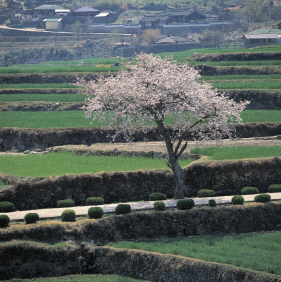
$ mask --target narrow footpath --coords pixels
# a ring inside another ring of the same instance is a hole
[[[60,217],[63,211],[67,209],[71,209],[75,211],[77,216],[83,216],[87,215],[88,209],[92,206],[75,206],[77,207],[60,208],[56,208],[42,209],[32,210],[18,211],[6,213],[0,213],[0,215],[5,214],[9,216],[11,221],[20,221],[24,220],[24,216],[28,213],[38,213],[40,219],[45,219],[56,218]],[[191,198],[194,200],[195,206],[202,205],[208,205],[208,200],[212,199],[216,201],[217,205],[223,204],[227,204],[231,203],[232,196],[220,196],[222,197],[198,198]],[[153,210],[154,208],[154,201],[144,201],[140,202],[128,202],[125,204],[130,204],[132,211]],[[121,203],[116,203],[112,204],[108,204],[97,206],[102,208],[105,213],[114,213],[116,206]],[[175,208],[178,200],[164,200],[167,209],[170,208]],[[281,192],[277,193],[266,193],[271,196],[271,200],[281,200]],[[254,201],[254,198],[257,194],[253,195],[243,195],[245,202],[249,202]]]

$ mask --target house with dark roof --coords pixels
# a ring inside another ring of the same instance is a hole
[[[271,44],[281,44],[281,30],[273,28],[268,28],[260,29],[253,31],[243,35],[242,38],[244,41],[244,47],[247,48],[264,45]]]
[[[82,7],[74,11],[75,16],[96,16],[99,12],[99,10],[85,6]]]
[[[94,18],[95,23],[111,23],[115,22],[118,18],[118,14],[114,12],[107,10],[109,11],[104,11],[96,15]]]
[[[34,8],[34,12],[38,14],[45,15],[55,15],[55,10],[64,10],[64,8],[58,5],[41,5],[41,6]]]
[[[191,8],[168,8],[166,11],[158,13],[152,16],[145,16],[141,19],[141,23],[144,28],[157,28],[163,26],[164,24],[179,23],[200,23],[212,21],[216,21],[221,20],[221,16],[212,12],[213,11],[198,9],[193,7]]]

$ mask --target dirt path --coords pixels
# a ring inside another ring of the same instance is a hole
[[[113,150],[115,149],[129,151],[143,151],[147,152],[150,151],[161,152],[165,151],[165,148],[163,142],[135,142],[131,145],[127,143],[97,143],[90,146],[84,145],[74,145],[58,146],[54,148],[60,148],[62,147],[70,149],[79,149],[102,150]],[[269,137],[248,138],[238,139],[231,139],[233,140],[228,139],[223,141],[222,146],[281,146],[281,138],[278,136],[271,136]],[[201,142],[189,141],[186,151],[188,152],[191,149],[197,147],[207,147],[216,146],[216,141]]]
[[[52,148],[58,148],[77,149],[100,150],[112,150],[117,149],[121,151],[142,151],[149,152],[147,151],[161,152],[165,152],[164,142],[135,142],[131,144],[125,143],[97,143],[90,146],[84,145],[74,145],[56,146]],[[238,139],[240,138],[230,140],[230,139],[223,140],[222,146],[281,146],[281,136],[271,136],[269,137],[264,137],[248,138]],[[215,141],[201,142],[189,141],[187,147],[186,152],[189,152],[191,148],[200,147],[206,147],[217,146]],[[0,152],[0,155],[24,155],[24,152],[14,152],[9,151],[5,152]]]

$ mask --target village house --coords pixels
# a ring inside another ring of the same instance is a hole
[[[281,30],[280,30],[273,27],[271,28],[266,28],[255,30],[246,34],[243,35],[242,38],[244,41],[244,47],[247,48],[264,45],[271,44],[281,44]]]

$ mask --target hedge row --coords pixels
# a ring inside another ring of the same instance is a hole
[[[51,128],[45,129],[34,129],[12,128],[0,128],[0,151],[5,151],[13,148],[14,147],[21,151],[32,148],[35,146],[39,146],[43,148],[62,145],[73,144],[83,144],[104,143],[112,142],[112,139],[108,136],[112,136],[115,132],[114,128],[105,129],[97,128],[84,128],[59,128],[55,129]],[[240,138],[258,137],[265,136],[272,136],[281,135],[281,123],[249,123],[247,124],[239,124],[235,125],[236,132],[236,136]],[[156,128],[150,130],[145,134],[140,130],[136,130],[133,136],[133,141],[136,142],[145,140],[150,141],[160,141]],[[120,136],[114,141],[117,143],[123,143],[127,140]],[[186,136],[186,140],[194,140],[194,136],[190,136],[187,132]],[[206,133],[208,132],[208,128],[202,126],[202,131]]]
[[[195,53],[192,54],[192,59],[196,61],[248,61],[275,60],[281,60],[281,52],[240,52],[238,53],[211,53],[207,54]]]
[[[270,202],[265,204],[256,203],[248,204],[242,206],[208,207],[195,208],[186,210],[173,210],[158,212],[142,212],[125,214],[125,215],[102,218],[99,220],[84,220],[65,225],[63,222],[51,221],[38,223],[35,225],[12,225],[8,228],[0,229],[0,241],[19,239],[32,240],[44,242],[70,240],[89,240],[94,239],[96,244],[103,244],[109,242],[124,240],[133,240],[149,238],[170,237],[177,237],[228,234],[235,233],[262,232],[277,230],[281,230],[281,203]]]
[[[0,259],[0,277],[5,280],[15,278],[52,277],[80,273],[116,274],[133,278],[152,281],[196,281],[200,282],[207,281],[216,281],[220,282],[237,281],[281,282],[280,277],[227,265],[218,263],[207,262],[190,258],[186,258],[172,255],[159,254],[145,251],[118,249],[107,247],[94,247],[88,243],[82,243],[80,247],[73,244],[57,247],[32,242],[12,241],[1,246]],[[161,268],[161,272],[156,270]]]

